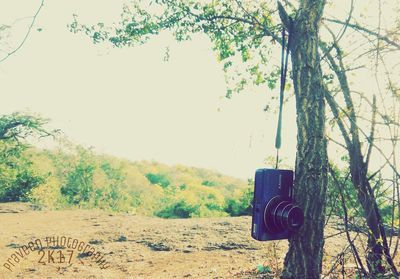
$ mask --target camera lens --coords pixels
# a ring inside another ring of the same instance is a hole
[[[297,206],[293,205],[289,207],[291,208],[287,208],[287,210],[283,212],[282,218],[282,222],[286,224],[284,225],[291,231],[295,231],[299,229],[303,224],[304,222],[304,218],[303,211]]]
[[[290,198],[284,198],[281,196],[275,196],[270,200],[265,208],[264,215],[264,221],[266,226],[269,231],[274,233],[286,230],[295,231],[299,229],[303,225],[304,219],[303,211],[297,206],[293,204]]]
[[[286,226],[285,227],[284,220],[284,214],[287,207],[292,205],[289,201],[285,200],[285,201],[280,202],[276,207],[273,213],[274,217],[274,223],[275,227],[281,229],[279,230],[284,230]]]

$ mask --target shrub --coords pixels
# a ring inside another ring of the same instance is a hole
[[[95,166],[81,160],[78,164],[67,176],[66,182],[61,188],[61,193],[66,199],[69,204],[77,205],[89,201],[91,194],[93,190],[93,177]]]
[[[190,204],[183,200],[180,200],[168,205],[164,208],[156,213],[155,215],[159,217],[166,218],[189,218],[198,210],[200,206],[198,205],[194,205]]]
[[[148,179],[151,184],[157,184],[163,187],[164,188],[168,187],[170,184],[170,182],[165,175],[161,174],[158,174],[148,173],[145,175],[147,179]]]
[[[45,182],[46,178],[38,173],[33,169],[31,161],[25,157],[24,152],[26,150],[26,146],[15,143],[0,142],[0,174],[0,201],[4,202],[15,201],[26,201],[31,191],[36,187]]]
[[[236,196],[236,198],[230,199],[228,199],[226,208],[225,210],[229,215],[234,216],[251,215],[252,213],[253,188],[248,188],[239,192]]]

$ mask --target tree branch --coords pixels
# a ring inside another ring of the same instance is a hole
[[[42,0],[39,7],[36,12],[30,25],[27,32],[24,37],[20,44],[12,51],[8,53],[7,54],[6,56],[1,59],[0,58],[0,63],[4,61],[17,52],[23,46],[31,32],[31,31],[36,20],[38,15],[40,12],[44,4],[44,0]]]
[[[283,24],[287,31],[288,30],[289,30],[291,26],[291,19],[284,8],[282,4],[278,0],[278,7],[279,15]]]
[[[368,150],[366,154],[365,165],[366,169],[368,169],[370,158],[372,151],[372,147],[373,147],[375,131],[376,121],[377,108],[376,105],[376,99],[375,95],[373,95],[372,112],[371,129],[369,137],[369,145]]]
[[[396,47],[399,51],[400,49],[400,44],[398,43],[386,36],[381,35],[378,33],[374,31],[368,29],[357,24],[345,22],[336,19],[324,18],[323,19],[323,20],[334,23],[338,24],[347,25],[347,26],[356,30],[364,32],[377,38],[383,41],[384,41],[390,45]]]

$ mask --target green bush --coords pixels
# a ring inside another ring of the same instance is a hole
[[[145,175],[147,179],[148,179],[151,184],[157,184],[163,187],[164,188],[168,187],[170,184],[170,182],[164,174],[158,174],[148,173]]]
[[[48,171],[49,177],[45,183],[34,189],[29,196],[29,199],[37,204],[56,209],[65,207],[96,208],[108,210],[128,212],[151,216],[157,216],[165,218],[178,218],[211,217],[245,214],[249,203],[246,199],[245,191],[246,183],[241,180],[222,175],[212,171],[182,166],[172,166],[146,161],[133,163],[110,156],[98,156],[88,149],[63,142],[59,149],[43,151],[35,149],[31,152],[37,169],[41,172]]]
[[[26,201],[29,195],[33,189],[46,181],[45,177],[39,174],[33,169],[31,161],[23,154],[27,147],[16,143],[10,143],[0,142],[0,186],[0,202],[19,201]]]
[[[40,117],[16,112],[8,115],[4,115],[0,116],[0,201],[22,201],[27,200],[29,195],[34,188],[45,182],[46,178],[33,169],[31,160],[26,151],[28,147],[26,140],[27,137],[35,136],[44,137],[52,134],[42,127],[47,123],[47,120]]]
[[[159,217],[166,218],[188,218],[193,217],[193,216],[198,210],[200,206],[198,205],[192,205],[183,200],[180,200],[175,203],[169,205],[164,208],[156,213],[155,215]]]
[[[76,167],[67,175],[66,183],[61,187],[61,193],[65,198],[68,203],[74,205],[78,205],[89,201],[91,194],[93,190],[93,177],[95,169],[95,166],[84,161],[80,161]]]
[[[225,210],[228,214],[232,216],[236,216],[251,215],[252,213],[253,188],[249,188],[242,190],[239,194],[237,198],[229,199],[227,202],[226,208]]]

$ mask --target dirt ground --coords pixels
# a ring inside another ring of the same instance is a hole
[[[34,210],[29,204],[19,203],[0,203],[0,261],[1,267],[0,278],[262,278],[262,274],[257,274],[257,265],[269,266],[272,275],[281,268],[287,247],[287,241],[259,242],[252,239],[250,235],[251,217],[221,218],[180,219],[171,220],[122,214],[113,214],[97,210],[66,210],[60,211]],[[334,262],[334,257],[347,245],[344,234],[327,238],[325,247],[324,270],[329,270]],[[336,229],[328,228],[325,235],[332,235],[336,233]],[[350,270],[355,267],[349,262],[343,267]],[[40,251],[39,246],[45,248]]]

